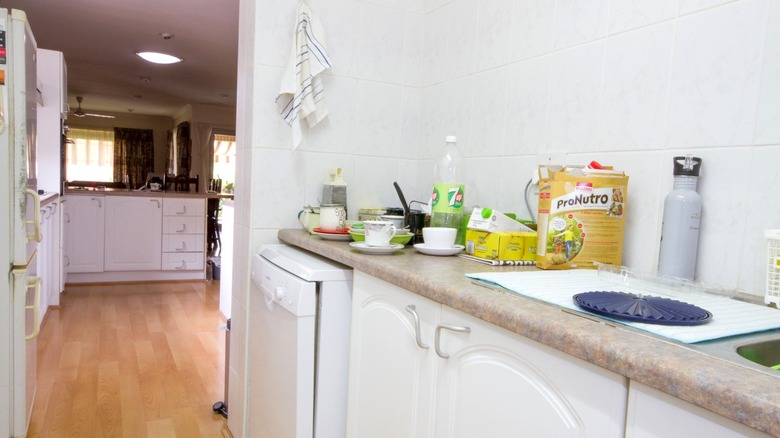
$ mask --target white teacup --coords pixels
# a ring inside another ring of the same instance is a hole
[[[153,182],[151,183],[150,184],[150,189],[154,191],[158,191],[161,190],[162,186],[162,184],[154,182]]]
[[[331,231],[340,231],[345,229],[346,225],[346,215],[345,206],[340,204],[328,204],[320,206],[319,226],[322,230]]]
[[[432,248],[453,248],[457,234],[457,228],[433,227],[426,227],[422,229],[423,239],[426,246]]]
[[[390,246],[390,241],[394,235],[396,228],[390,221],[365,221],[363,222],[365,237],[365,244],[369,246]]]

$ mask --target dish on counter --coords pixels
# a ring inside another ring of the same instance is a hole
[[[388,246],[369,246],[364,243],[360,242],[351,242],[350,246],[355,249],[362,253],[368,254],[383,255],[391,254],[403,248],[405,246],[401,244],[392,244]]]
[[[390,243],[393,244],[398,244],[405,245],[414,237],[414,233],[406,233],[404,234],[396,234],[391,238]],[[365,234],[360,230],[362,232],[354,232],[354,230],[350,230],[349,234],[350,234],[352,240],[356,242],[365,242]]]
[[[422,253],[427,255],[442,256],[449,256],[454,255],[462,251],[465,247],[462,245],[455,245],[450,248],[434,247],[428,246],[422,242],[418,244],[414,244],[414,248],[418,251]]]
[[[336,230],[326,230],[319,227],[315,227],[312,231],[322,234],[341,235],[345,235],[349,233],[348,229]]]
[[[317,228],[312,230],[312,234],[316,235],[325,240],[343,241],[347,241],[352,240],[352,236],[347,232],[342,233],[338,232],[321,231]]]

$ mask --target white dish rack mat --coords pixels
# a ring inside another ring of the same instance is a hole
[[[575,304],[572,298],[575,294],[592,291],[614,291],[665,297],[689,303],[700,307],[712,313],[712,320],[706,324],[694,326],[671,326],[624,321],[608,318],[613,321],[685,343],[694,343],[731,336],[780,328],[780,310],[747,303],[708,293],[692,293],[684,296],[673,293],[667,295],[654,291],[640,290],[629,285],[617,284],[599,277],[596,270],[569,270],[567,271],[541,271],[468,273],[466,277],[496,284],[514,293],[581,312],[591,314]]]

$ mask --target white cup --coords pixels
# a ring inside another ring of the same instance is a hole
[[[340,204],[327,204],[320,207],[319,228],[329,231],[340,231],[345,229],[346,225],[346,215],[345,206]]]
[[[452,248],[454,245],[457,233],[457,228],[433,227],[427,227],[422,229],[424,243],[427,247],[434,248]]]
[[[305,229],[311,234],[314,229],[319,227],[319,219],[320,215],[318,209],[316,211],[308,207],[298,213],[298,217],[299,221],[303,227]]]
[[[397,229],[402,229],[404,226],[404,216],[390,215],[383,215],[379,217],[379,220],[384,221],[388,221],[392,223]]]
[[[365,244],[369,246],[390,246],[390,241],[394,235],[396,228],[390,221],[364,221]]]
[[[161,184],[156,182],[152,182],[151,184],[150,182],[150,189],[156,191],[161,190],[162,186]]]

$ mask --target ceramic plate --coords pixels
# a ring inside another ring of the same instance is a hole
[[[455,245],[450,248],[430,247],[423,243],[419,244],[414,244],[415,249],[423,254],[439,256],[447,256],[454,255],[462,251],[465,247],[462,245]]]
[[[315,229],[311,231],[314,234],[325,240],[348,241],[352,240],[352,236],[348,233],[344,233],[322,232],[318,231]]]
[[[348,229],[338,230],[324,230],[318,227],[313,229],[314,232],[321,234],[342,235],[349,234],[349,233]]]
[[[359,252],[367,254],[392,254],[400,249],[404,248],[404,245],[398,244],[393,244],[389,246],[378,247],[376,246],[369,246],[364,243],[358,242],[353,242],[349,245],[359,251]]]

